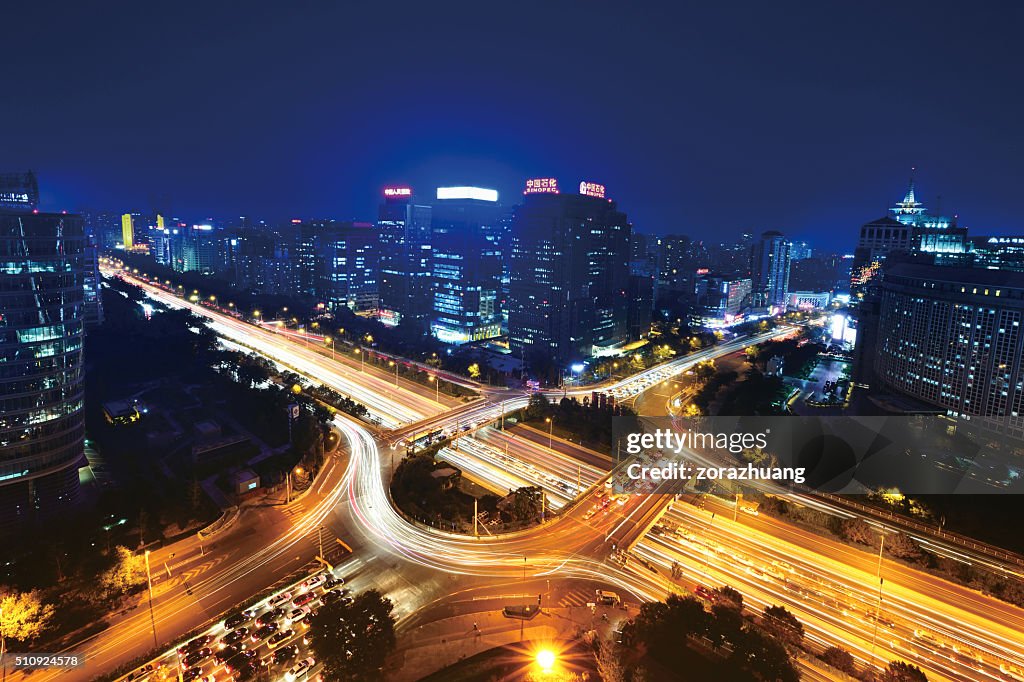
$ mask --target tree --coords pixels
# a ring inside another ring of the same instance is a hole
[[[727,643],[735,644],[740,638],[744,624],[742,615],[734,605],[717,603],[712,606],[712,620],[708,634],[715,648],[720,647]]]
[[[625,667],[621,658],[614,649],[614,645],[609,641],[604,640],[596,643],[595,652],[595,658],[598,672],[602,682],[627,682],[627,668]]]
[[[846,541],[870,546],[874,545],[876,534],[864,520],[859,518],[843,519],[840,528],[840,535]]]
[[[743,601],[743,597],[741,593],[733,587],[726,585],[714,589],[714,591],[718,599],[738,609],[742,609]]]
[[[381,679],[380,671],[388,655],[394,650],[396,643],[392,602],[376,590],[370,590],[361,594],[348,604],[340,599],[324,606],[314,615],[310,617],[310,630],[311,646],[317,661],[322,662],[324,667],[324,679],[330,682],[356,682],[369,679]]]
[[[912,562],[920,561],[923,557],[923,552],[916,542],[906,534],[901,532],[897,532],[886,538],[885,550],[894,557]]]
[[[834,668],[849,675],[853,676],[856,671],[855,660],[851,654],[843,648],[836,646],[832,646],[825,650],[821,656],[822,661]]]
[[[538,419],[547,416],[551,411],[551,405],[549,400],[543,393],[535,392],[530,397],[526,409],[526,419]]]
[[[733,652],[730,658],[741,668],[748,670],[762,680],[770,680],[778,682],[798,682],[800,678],[799,673],[793,665],[787,652],[781,644],[758,631],[749,629],[742,632],[735,643]]]
[[[881,679],[884,682],[927,682],[927,678],[924,672],[917,666],[901,661],[891,661],[883,673]]]
[[[50,604],[44,604],[38,591],[34,590],[21,593],[0,588],[0,637],[22,643],[29,642],[37,638],[48,626],[54,614],[54,607]]]
[[[778,640],[795,647],[801,646],[804,635],[804,629],[799,620],[783,606],[772,605],[766,608],[763,613],[762,624],[765,630]]]
[[[124,594],[146,583],[145,555],[135,554],[125,547],[117,546],[114,551],[115,557],[115,564],[101,576],[100,583],[109,595],[119,595]]]
[[[509,512],[515,524],[526,524],[531,523],[538,518],[542,510],[542,497],[544,493],[541,488],[534,486],[518,488],[514,493],[514,497]]]

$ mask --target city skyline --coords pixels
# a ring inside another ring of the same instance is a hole
[[[204,10],[206,29],[198,29],[187,12],[161,14],[140,23],[132,7],[112,7],[107,14],[36,16],[34,8],[17,8],[26,24],[49,26],[53,49],[11,76],[21,96],[0,114],[0,123],[19,134],[7,144],[6,168],[33,168],[44,180],[46,209],[139,209],[168,204],[175,213],[372,219],[379,187],[401,183],[419,187],[462,183],[496,187],[504,198],[517,195],[524,177],[552,176],[600,181],[629,212],[637,232],[696,236],[776,229],[796,237],[837,237],[884,213],[916,165],[921,198],[979,233],[1011,234],[1019,230],[1015,211],[999,199],[1012,194],[1019,176],[1021,94],[995,85],[1012,81],[1016,68],[1011,27],[1022,10],[1008,3],[966,13],[938,12],[934,5],[847,9],[845,15],[804,7],[794,14],[751,5],[731,12],[708,8],[616,13],[622,37],[600,50],[587,49],[595,36],[611,35],[607,12],[535,6],[467,22],[468,6],[364,8],[308,8],[287,17],[269,16],[257,5],[239,22],[222,10]],[[914,38],[878,30],[879,25],[913,25],[919,32],[956,38],[976,49],[918,49]],[[364,25],[388,25],[387,50],[374,42],[376,33],[353,30]],[[34,50],[14,33],[3,42],[13,55]],[[537,51],[510,49],[517,44],[536,44]],[[609,87],[620,96],[596,95]]]
[[[71,5],[42,2],[12,6],[0,26],[0,49],[7,58],[0,179],[0,659],[4,681],[358,682],[759,680],[765,682],[1024,682],[1024,536],[1018,530],[1024,484],[1024,223],[1016,206],[1024,170],[1022,4],[911,0],[849,4],[743,0],[729,4],[575,2],[209,3]]]

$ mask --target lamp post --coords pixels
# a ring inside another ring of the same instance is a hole
[[[334,341],[332,337],[328,336],[324,338],[326,343],[330,344],[332,361],[335,359],[335,352]]]
[[[548,448],[552,450],[552,442],[553,422],[553,418],[548,416],[545,420],[549,425],[549,431]]]
[[[435,402],[439,403],[439,382],[436,376],[432,375],[428,378],[431,382],[435,383]]]
[[[148,591],[148,599],[154,643],[154,647],[158,647],[159,645],[157,637],[153,601],[153,592],[150,565],[150,550],[146,549],[144,553],[147,577]]]
[[[355,349],[356,354],[360,356],[361,363],[360,370],[361,372],[365,372],[365,354],[362,348]]]
[[[399,378],[398,373],[398,363],[392,360],[388,363],[395,368],[395,386],[398,387]]]

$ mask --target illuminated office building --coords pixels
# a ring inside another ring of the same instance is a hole
[[[879,385],[944,409],[948,415],[1017,438],[1024,436],[1024,274],[1013,271],[908,263],[891,263],[886,269],[879,291],[877,337],[874,343],[874,371]]]
[[[777,310],[784,310],[787,302],[791,262],[790,251],[790,244],[779,231],[767,231],[762,234],[760,240],[752,244],[750,266],[754,305]]]
[[[77,500],[79,493],[78,467],[83,459],[84,422],[83,417],[82,348],[85,282],[84,250],[85,240],[83,221],[79,216],[0,209],[0,372],[0,532],[57,514]]]
[[[316,292],[318,299],[324,302],[333,310],[346,307],[354,311],[376,311],[378,307],[377,254],[377,234],[372,223],[326,220],[311,222],[315,256]]]
[[[134,222],[132,214],[122,214],[121,220],[122,224],[122,242],[125,250],[132,250],[134,246]]]
[[[473,187],[442,187],[437,189],[437,200],[433,206],[431,220],[431,287],[432,307],[429,331],[442,342],[457,344],[484,340],[500,336],[502,321],[499,296],[501,290],[502,260],[498,240],[500,211],[496,190]]]
[[[587,182],[582,188],[587,193],[528,193],[514,215],[509,253],[509,339],[513,354],[524,359],[533,370],[545,365],[553,365],[555,378],[572,363],[607,351],[628,340],[630,331],[628,307],[631,300],[629,270],[631,225],[613,201],[604,197],[604,187]],[[633,291],[633,301],[650,300],[646,289]],[[643,328],[646,319],[638,318],[631,323],[635,332]]]
[[[431,206],[418,204],[410,187],[388,187],[383,190],[384,197],[378,211],[377,231],[378,235],[378,267],[379,313],[381,321],[394,326],[403,322],[425,333],[428,329],[432,306],[430,281],[431,265]]]

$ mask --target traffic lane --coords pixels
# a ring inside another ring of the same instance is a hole
[[[896,561],[887,559],[884,566],[887,581],[897,582],[908,589],[931,596],[948,604],[956,604],[973,615],[986,618],[994,618],[1019,632],[1024,632],[1024,610],[1007,603],[904,565]],[[847,565],[869,573],[875,573],[877,566],[877,553],[869,553],[800,528],[787,524],[765,514],[756,516],[742,515],[741,523],[808,550],[822,553]],[[721,503],[715,502],[719,510],[726,509]]]

